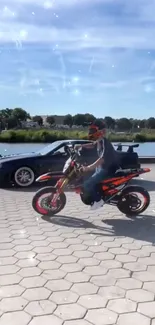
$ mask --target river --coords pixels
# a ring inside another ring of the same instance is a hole
[[[40,149],[46,146],[48,144],[38,143],[40,144],[32,143],[13,144],[4,143],[0,143],[0,153],[1,155],[5,155],[19,153],[25,153],[38,151]],[[136,148],[135,150],[139,155],[140,156],[155,156],[155,141],[154,143],[150,142],[152,143],[144,143],[139,145],[139,148]],[[126,148],[123,149],[126,150]]]

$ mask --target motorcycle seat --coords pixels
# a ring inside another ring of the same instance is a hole
[[[118,169],[117,171],[116,169],[115,176],[119,176],[117,177],[121,176],[125,176],[128,175],[132,173],[132,170],[130,169]]]

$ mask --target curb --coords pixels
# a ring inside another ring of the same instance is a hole
[[[155,157],[139,157],[139,162],[145,164],[145,163],[148,164],[155,164]]]

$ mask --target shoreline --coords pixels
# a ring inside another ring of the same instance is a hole
[[[10,130],[0,133],[0,143],[22,143],[20,144],[29,143],[51,143],[55,141],[75,139],[87,140],[89,134],[85,131],[71,130],[48,130],[44,129],[38,130],[31,129],[27,130],[21,129],[19,130]],[[146,132],[144,133],[134,133],[129,134],[107,133],[107,138],[109,138],[111,142],[118,143],[140,143],[155,142],[155,132],[153,133]]]

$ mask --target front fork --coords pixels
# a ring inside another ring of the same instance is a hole
[[[58,182],[57,182],[55,187],[56,191],[53,196],[51,202],[52,206],[55,207],[56,207],[57,203],[57,201],[60,195],[63,191],[63,190],[65,187],[66,186],[67,186],[70,180],[70,179],[75,171],[74,169],[73,169],[68,176],[69,177],[59,179]]]

